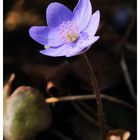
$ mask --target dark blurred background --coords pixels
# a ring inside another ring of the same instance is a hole
[[[100,10],[101,16],[100,26],[97,33],[101,37],[90,49],[87,54],[97,77],[100,88],[102,94],[121,100],[121,103],[109,98],[103,100],[105,114],[106,124],[109,129],[120,129],[127,130],[131,132],[130,140],[136,140],[136,93],[137,77],[136,73],[137,67],[136,56],[137,58],[136,21],[136,0],[91,0],[93,11]],[[4,82],[13,71],[16,75],[16,78],[13,84],[12,90],[21,85],[28,85],[33,86],[40,90],[45,97],[56,96],[80,95],[91,94],[91,89],[90,80],[87,72],[83,65],[83,63],[80,56],[76,56],[71,58],[60,57],[56,58],[44,56],[38,52],[42,49],[45,48],[30,38],[28,31],[31,26],[40,25],[45,25],[46,21],[45,17],[46,9],[49,3],[54,2],[53,0],[6,0],[4,3],[4,57]],[[37,140],[53,139],[58,140],[88,140],[99,139],[99,131],[96,104],[95,100],[91,100],[89,101],[84,101],[66,102],[50,105],[53,116],[53,122],[49,130],[41,133],[37,136]],[[64,4],[72,10],[77,3],[77,0],[57,0],[57,2]],[[52,89],[48,91],[46,89],[48,81],[53,81],[56,86]]]

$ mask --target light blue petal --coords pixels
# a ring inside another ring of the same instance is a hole
[[[53,2],[55,3],[51,3],[48,7],[46,11],[46,16],[48,25],[51,26],[55,27],[59,25],[64,21],[67,21],[72,19],[73,15],[72,11],[65,6],[57,2]]]
[[[78,55],[82,54],[89,50],[91,46],[92,45],[88,46],[77,54]]]
[[[65,56],[66,55],[69,48],[69,46],[65,44],[59,47],[55,48],[53,48],[51,47],[47,49],[41,50],[40,53],[48,56],[56,57]]]
[[[53,28],[48,26],[34,26],[30,28],[29,33],[32,39],[33,39],[39,43],[45,46],[51,46],[53,47],[62,45],[64,42],[64,41],[60,39],[58,32],[58,29],[57,28]]]
[[[81,54],[82,53],[83,53],[89,49],[92,44],[96,42],[99,38],[99,36],[89,36],[87,40],[86,40],[82,38],[80,38],[76,43],[72,43],[74,44],[69,48],[68,54],[67,52],[66,57],[69,57]]]
[[[99,10],[95,12],[92,16],[88,25],[84,30],[83,32],[85,32],[90,35],[95,35],[97,30],[99,26],[100,16],[100,11]]]
[[[83,31],[87,26],[90,20],[92,13],[92,7],[90,1],[91,0],[79,0],[79,1],[73,12],[74,14],[74,16],[72,20],[77,23],[78,26],[80,31]]]

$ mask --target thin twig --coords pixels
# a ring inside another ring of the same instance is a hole
[[[90,94],[88,95],[77,95],[71,96],[57,97],[51,97],[46,99],[45,102],[49,104],[53,103],[62,102],[70,101],[85,100],[93,100],[94,99],[95,101],[96,97],[97,96]],[[101,98],[111,102],[114,103],[120,104],[131,109],[135,110],[137,109],[133,106],[121,100],[114,97],[102,94],[101,93]]]
[[[51,132],[62,140],[73,140],[71,138],[65,135],[59,131],[54,129],[52,129]]]
[[[122,50],[124,45],[125,45],[126,42],[133,28],[135,23],[136,16],[134,13],[132,16],[131,22],[130,22],[128,27],[124,35],[124,36],[120,42],[117,47]]]
[[[136,54],[137,52],[137,50],[136,45],[128,43],[125,45],[125,48],[130,52]]]
[[[120,64],[122,68],[124,74],[125,80],[128,86],[130,92],[129,92],[131,96],[134,100],[135,102],[136,100],[136,96],[135,91],[133,87],[132,81],[131,80],[130,75],[128,71],[128,70],[124,57],[122,56]]]
[[[99,126],[99,124],[97,120],[92,117],[91,117],[81,109],[77,103],[73,102],[72,103],[73,105],[78,112],[86,119],[92,123],[97,126]]]
[[[124,76],[127,84],[130,91],[131,92],[129,92],[132,98],[136,101],[136,96],[133,85],[131,81],[130,74],[129,74],[127,66],[125,62],[123,51],[125,48],[126,41],[128,40],[129,35],[130,35],[135,23],[136,15],[134,14],[133,13],[132,18],[127,30],[126,29],[126,34],[125,32],[124,36],[118,45],[117,48],[119,48],[121,52],[119,53],[121,53],[121,57],[120,62],[121,60],[120,64],[124,73]]]
[[[88,104],[83,102],[84,101],[77,101],[79,105],[89,112],[92,113],[97,119],[97,113],[93,108],[89,107],[89,105]]]

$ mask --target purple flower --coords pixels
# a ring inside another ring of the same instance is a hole
[[[39,52],[45,55],[57,57],[58,56],[64,56],[69,57],[83,53],[89,49],[93,43],[97,41],[99,38],[99,36],[95,36],[95,34],[98,28],[99,24],[100,17],[100,13],[101,12],[97,11],[92,15],[92,7],[90,1],[91,0],[79,0],[79,1],[73,12],[65,6],[59,3],[55,2],[50,4],[47,8],[46,13],[46,17],[48,26],[34,26],[30,28],[29,33],[32,38],[33,39],[39,43],[45,46],[45,49]]]

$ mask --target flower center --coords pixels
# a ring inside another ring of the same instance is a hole
[[[68,42],[68,44],[77,40],[79,32],[78,28],[76,24],[71,22],[71,21],[64,22],[66,21],[64,21],[59,27],[59,34],[61,39],[63,39],[67,44]]]

